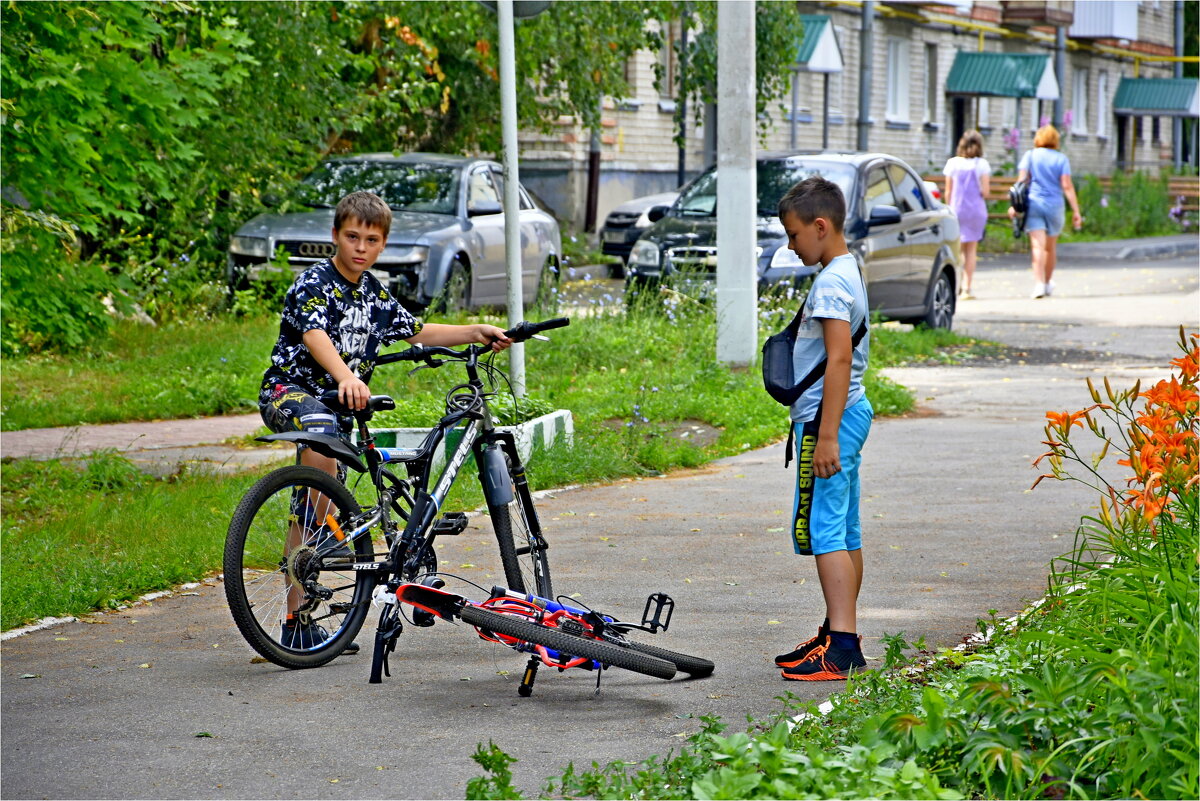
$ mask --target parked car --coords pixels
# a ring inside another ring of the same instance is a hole
[[[757,273],[760,290],[779,284],[800,284],[815,272],[814,266],[804,265],[786,246],[786,235],[777,216],[778,201],[791,185],[817,173],[839,185],[847,199],[846,237],[849,247],[863,258],[870,307],[886,318],[950,329],[961,279],[961,253],[958,220],[949,208],[933,200],[917,173],[902,160],[882,154],[793,153],[760,155],[757,161],[758,255]],[[634,243],[628,266],[627,294],[636,295],[660,283],[703,294],[715,287],[717,174],[714,166],[683,188],[677,202]]]
[[[301,210],[259,215],[240,227],[229,243],[229,281],[234,287],[251,276],[282,246],[287,252],[289,265],[297,272],[335,253],[331,235],[335,203],[350,191],[365,190],[379,194],[394,211],[388,243],[372,271],[406,306],[418,311],[433,303],[451,309],[506,304],[505,214],[503,208],[503,173],[500,164],[484,159],[417,153],[394,156],[388,152],[330,158],[302,181],[287,206]],[[559,275],[561,239],[558,223],[520,188],[521,265],[524,301],[530,304],[555,288]]]
[[[619,257],[622,263],[620,269],[614,273],[614,277],[624,277],[624,265],[627,261],[634,243],[641,234],[673,204],[679,195],[678,190],[635,198],[617,206],[609,213],[599,233],[602,254]]]

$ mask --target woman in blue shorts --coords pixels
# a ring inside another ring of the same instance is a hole
[[[1024,227],[1030,238],[1032,268],[1034,284],[1032,298],[1040,298],[1052,295],[1054,288],[1052,277],[1056,264],[1056,244],[1064,226],[1064,199],[1071,204],[1073,215],[1073,227],[1077,230],[1081,228],[1083,221],[1072,180],[1069,159],[1058,150],[1060,139],[1058,131],[1051,125],[1045,125],[1036,132],[1033,149],[1024,154],[1018,165],[1018,180],[1030,182],[1028,208]],[[1009,208],[1009,216],[1015,216],[1015,210]]]

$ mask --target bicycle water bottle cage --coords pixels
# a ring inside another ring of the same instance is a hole
[[[673,613],[674,601],[664,593],[654,593],[648,597],[643,614],[642,627],[646,630],[654,633],[667,630]],[[653,604],[653,615],[651,615],[651,608]]]

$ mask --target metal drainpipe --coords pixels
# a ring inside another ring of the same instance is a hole
[[[1066,33],[1064,28],[1060,26],[1056,28],[1054,69],[1059,86],[1059,93],[1053,104],[1053,123],[1055,127],[1061,130],[1063,126],[1064,112],[1063,94],[1065,83],[1065,68]]]
[[[874,47],[873,27],[875,8],[874,0],[866,0],[862,6],[862,24],[860,36],[860,51],[859,56],[860,68],[857,149],[862,152],[869,151],[869,136]]]
[[[1182,167],[1183,161],[1183,117],[1175,116],[1172,121],[1173,161],[1175,170],[1179,171]],[[1174,3],[1175,45],[1175,56],[1184,56],[1184,5],[1182,0],[1178,0]],[[1177,60],[1173,66],[1173,75],[1176,79],[1183,77],[1183,63]]]

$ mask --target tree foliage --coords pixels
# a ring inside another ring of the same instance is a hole
[[[756,114],[760,132],[766,133],[774,122],[771,113],[773,104],[789,90],[791,75],[790,69],[803,34],[803,25],[793,4],[777,2],[758,2],[756,6],[755,30],[756,48]],[[684,66],[680,71],[680,94],[686,97],[695,124],[703,123],[704,105],[716,102],[717,80],[717,3],[713,0],[698,2],[664,3],[661,10],[673,19],[677,14],[688,34],[686,47],[681,39],[671,43],[679,63]],[[675,124],[677,143],[686,112],[684,104],[678,104],[675,113]]]
[[[126,293],[159,319],[220,307],[225,297],[215,282],[222,274],[230,232],[330,153],[399,150],[496,153],[501,149],[496,14],[479,3],[364,0],[158,2],[151,0],[10,3],[4,4],[0,40],[4,236],[34,236],[30,219],[59,219],[78,234],[74,251],[30,241],[27,252],[37,252],[68,280],[83,261],[97,266],[83,291],[105,295]],[[615,2],[553,2],[544,13],[516,22],[518,116],[524,129],[552,130],[564,115],[598,128],[601,99],[629,95],[624,64],[639,51],[662,45],[656,21],[678,17],[684,4],[662,0]],[[782,93],[798,20],[790,3],[759,3],[759,110]],[[703,103],[715,92],[715,2],[692,4],[691,72],[683,88]],[[128,278],[120,288],[103,276]],[[16,273],[4,282],[15,292]]]

